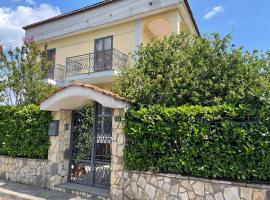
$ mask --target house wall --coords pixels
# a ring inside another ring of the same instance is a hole
[[[62,39],[52,41],[47,43],[47,49],[56,48],[56,64],[60,64],[66,66],[66,58],[79,55],[93,53],[94,51],[94,40],[100,38],[108,36],[113,36],[113,48],[118,50],[127,55],[131,55],[134,49],[134,22],[126,23],[106,28],[90,32],[84,33],[74,36]],[[44,49],[45,44],[42,44]]]
[[[112,3],[86,11],[79,13],[53,21],[29,28],[26,29],[26,38],[30,37],[34,37],[36,41],[51,40],[55,38],[64,37],[68,35],[73,35],[79,32],[84,32],[113,24],[125,22],[140,19],[147,16],[163,12],[168,10],[177,8],[182,9],[181,13],[188,15],[188,11],[185,6],[182,0],[140,0],[125,0],[123,1],[119,1]],[[186,20],[189,25],[189,28],[191,32],[196,34],[195,26],[190,18],[191,17],[187,17]]]
[[[108,36],[113,36],[113,47],[123,53],[129,56],[129,62],[132,55],[136,49],[136,47],[142,43],[150,41],[151,37],[156,36],[152,34],[144,35],[148,33],[145,30],[150,22],[160,19],[166,20],[170,25],[170,30],[167,32],[171,34],[172,32],[179,33],[180,31],[179,27],[180,19],[180,15],[177,9],[172,10],[157,14],[137,20],[112,26],[96,30],[83,33],[65,38],[40,43],[41,50],[45,48],[50,49],[56,48],[56,64],[60,64],[66,67],[66,58],[86,54],[94,52],[94,43],[95,39],[96,39]],[[162,28],[162,23],[160,28],[159,24],[153,29],[158,29]]]

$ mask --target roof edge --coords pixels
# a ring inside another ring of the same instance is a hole
[[[21,27],[25,30],[38,26],[44,24],[58,20],[66,17],[71,16],[85,12],[100,7],[113,3],[120,1],[122,0],[105,0],[98,3],[93,4],[82,8],[78,9],[62,14],[37,22],[27,25],[23,27]],[[192,11],[189,3],[188,0],[183,0],[184,3],[187,9],[193,24],[198,35],[201,36],[199,29]]]
[[[189,0],[184,0],[184,3],[187,8],[193,24],[194,24],[194,26],[198,35],[201,36],[201,33],[200,32],[194,16],[192,10],[188,1]]]
[[[23,27],[21,27],[25,30],[44,24],[55,21],[59,19],[62,19],[66,17],[75,15],[81,13],[86,12],[93,9],[107,5],[113,3],[120,1],[121,0],[105,0],[100,2],[81,8],[65,13],[52,17],[47,19],[30,24]]]
[[[132,101],[126,98],[122,97],[117,94],[114,93],[90,84],[86,84],[78,82],[74,82],[62,88],[56,90],[56,91],[49,95],[39,102],[39,106],[40,105],[51,97],[55,95],[59,92],[68,88],[73,87],[80,87],[87,88],[100,93],[106,95],[110,96],[118,100],[132,104]]]

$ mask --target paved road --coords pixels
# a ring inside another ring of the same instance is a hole
[[[25,185],[14,183],[9,182],[2,180],[0,180],[0,200],[80,200],[85,199],[80,197],[65,193],[53,191],[45,189],[33,187]]]

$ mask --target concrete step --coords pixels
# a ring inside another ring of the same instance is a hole
[[[55,187],[55,190],[58,191],[67,193],[74,194],[91,199],[92,200],[110,200],[110,197],[109,190],[107,189],[100,188],[83,185],[72,183],[64,183],[66,184],[62,184]]]

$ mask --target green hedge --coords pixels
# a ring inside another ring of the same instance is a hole
[[[34,105],[23,106],[25,107],[7,106],[0,106],[0,155],[5,155],[15,157],[38,158],[42,159],[46,159],[49,145],[49,139],[47,131],[49,122],[51,121],[51,117],[50,113],[46,112],[40,111],[38,106]]]
[[[264,112],[259,114],[267,117],[256,118],[254,113],[243,108],[233,108],[229,106],[201,107],[203,106],[185,106],[173,108],[166,108],[158,106],[153,106],[148,108],[142,108],[138,110],[129,110],[126,115],[126,123],[125,132],[127,139],[127,145],[124,152],[125,167],[130,170],[137,170],[141,171],[154,170],[159,172],[180,174],[208,178],[217,178],[237,180],[258,180],[263,181],[270,180],[270,145],[269,120]]]

